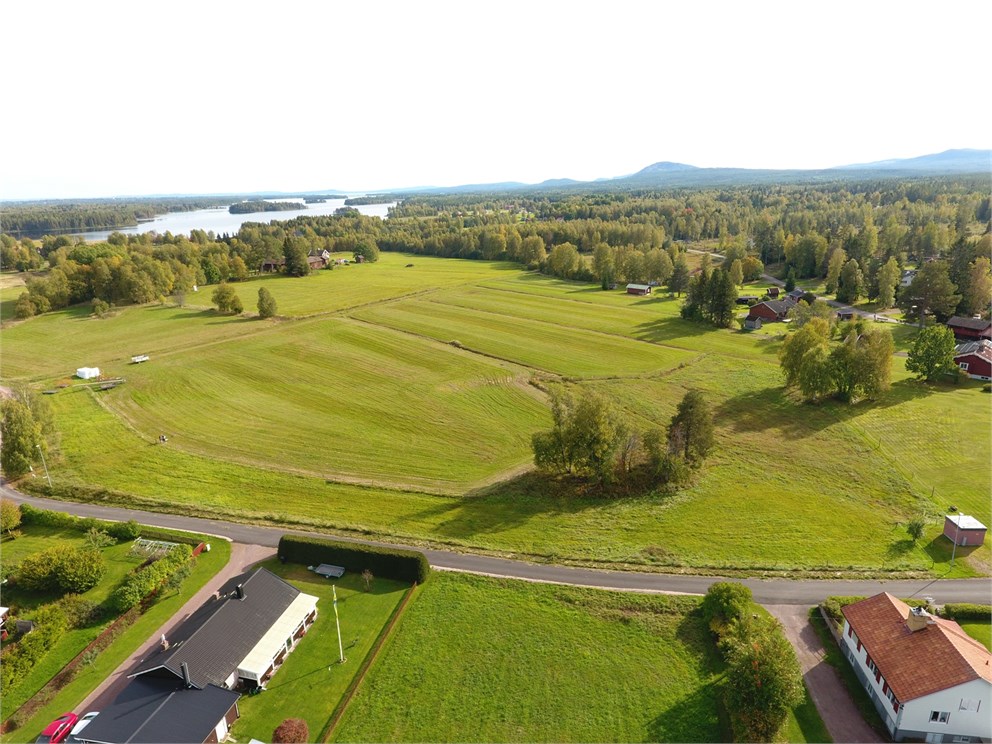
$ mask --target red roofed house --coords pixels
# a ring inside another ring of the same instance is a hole
[[[954,363],[972,379],[992,380],[992,342],[984,339],[955,345]]]
[[[981,644],[967,635],[956,622],[930,615],[924,608],[912,608],[886,592],[843,607],[845,619],[841,647],[883,719],[894,741],[899,742],[907,738],[930,742],[986,742],[992,739],[992,654]]]
[[[955,336],[961,341],[979,339],[992,339],[992,320],[987,320],[980,318],[974,318],[955,316],[947,321],[946,326],[951,329]]]

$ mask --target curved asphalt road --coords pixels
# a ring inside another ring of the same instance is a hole
[[[394,545],[424,552],[433,568],[535,581],[639,592],[702,594],[721,577],[613,571],[540,564],[475,554],[451,552],[400,545]],[[901,597],[932,596],[938,605],[948,602],[967,602],[992,604],[992,580],[983,579],[931,579],[887,581],[857,580],[825,580],[747,579],[740,582],[750,587],[758,603],[770,605],[814,605],[829,595],[873,595],[884,590]],[[314,536],[377,545],[384,543],[329,534],[229,522],[90,504],[71,503],[28,496],[0,483],[0,492],[12,501],[82,516],[117,521],[135,520],[150,525],[216,535],[238,543],[275,547],[281,535],[289,533]]]

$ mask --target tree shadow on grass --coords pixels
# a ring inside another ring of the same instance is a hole
[[[669,317],[638,324],[634,329],[634,335],[638,340],[660,343],[675,341],[681,338],[700,336],[718,330],[703,323],[685,320],[681,318]]]
[[[922,547],[925,553],[936,563],[945,563],[950,561],[952,554],[956,560],[965,560],[981,546],[977,545],[970,545],[966,546],[958,545],[956,549],[950,539],[941,534],[934,538],[928,543]]]
[[[495,534],[520,527],[536,517],[547,515],[570,515],[605,506],[614,501],[638,498],[638,495],[609,495],[577,478],[557,478],[536,472],[529,472],[512,479],[471,492],[460,498],[444,499],[435,505],[414,515],[413,521],[426,520],[436,523],[436,533],[455,540],[467,539],[482,534]]]
[[[717,423],[736,432],[758,432],[775,430],[789,437],[801,438],[817,433],[834,424],[854,419],[870,411],[890,408],[911,400],[928,397],[933,391],[911,380],[902,380],[893,384],[890,390],[875,401],[861,401],[853,404],[831,399],[816,403],[803,403],[789,394],[784,388],[774,387],[743,393],[728,399],[714,409],[714,418]]]
[[[679,741],[732,741],[729,724],[720,699],[720,685],[714,680],[688,691],[662,711],[648,724],[645,741],[650,742]]]

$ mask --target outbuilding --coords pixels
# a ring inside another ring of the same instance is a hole
[[[767,289],[767,294],[770,299],[777,299],[780,294],[780,287],[774,286]]]
[[[100,369],[97,367],[84,367],[76,369],[76,376],[82,379],[94,379],[100,377],[101,373]]]
[[[626,287],[627,294],[642,296],[651,294],[651,286],[644,284],[629,283]]]
[[[954,316],[947,321],[947,327],[951,329],[955,336],[960,341],[966,341],[984,339],[992,340],[992,320],[987,320],[980,317],[968,317]]]
[[[983,544],[987,530],[986,526],[971,516],[962,514],[946,515],[943,534],[953,543],[959,546],[979,546]]]

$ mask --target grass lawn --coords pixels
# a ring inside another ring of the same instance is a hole
[[[707,628],[696,612],[699,598],[634,595],[435,572],[408,610],[333,734],[334,741],[729,741],[728,723],[720,701],[721,662]]]
[[[272,679],[263,693],[255,696],[245,696],[238,702],[241,717],[234,725],[232,733],[240,742],[253,738],[269,742],[275,728],[286,718],[302,718],[307,721],[312,742],[318,737],[378,636],[407,590],[409,585],[384,579],[375,579],[372,592],[366,592],[360,574],[349,573],[336,581],[342,638],[345,649],[346,663],[338,663],[339,653],[333,606],[331,582],[293,564],[282,565],[276,560],[262,564],[306,593],[318,597],[318,616],[315,624]]]
[[[10,320],[14,317],[14,310],[17,298],[24,291],[26,274],[22,272],[4,272],[0,274],[0,322],[4,322]]]
[[[959,623],[964,631],[970,636],[981,643],[992,652],[992,621],[981,622],[979,621],[968,621]]]
[[[163,597],[98,655],[92,663],[82,665],[74,678],[31,717],[19,723],[19,728],[4,736],[3,742],[28,742],[33,740],[45,725],[64,711],[75,709],[92,690],[133,653],[136,648],[150,637],[152,633],[174,614],[184,602],[226,564],[230,556],[230,545],[225,541],[213,540],[211,552],[200,554],[190,576],[179,590]],[[85,637],[80,631],[72,631],[34,668],[24,684],[13,691],[4,690],[2,717],[6,719],[104,629],[106,623],[94,628],[87,628]],[[106,584],[105,580],[91,592]],[[33,680],[30,686],[26,683],[28,679]]]

